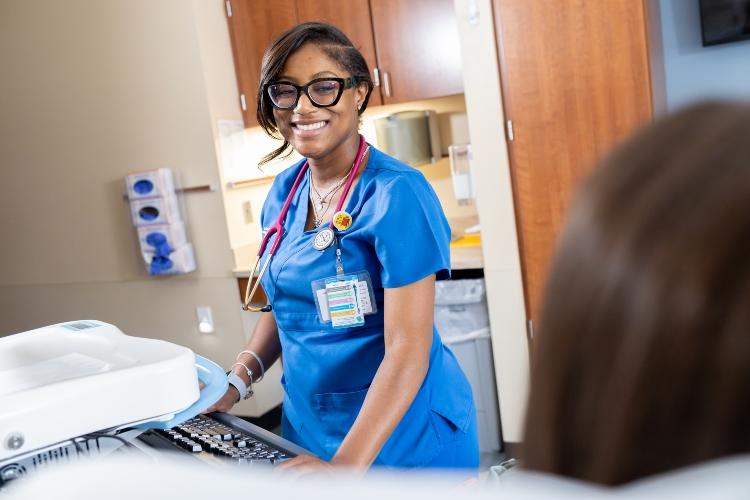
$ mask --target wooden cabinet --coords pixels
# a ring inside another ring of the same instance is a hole
[[[463,85],[457,27],[452,0],[226,0],[228,20],[245,127],[256,126],[256,96],[263,53],[270,43],[284,31],[302,22],[313,21],[324,21],[342,29],[362,53],[371,69],[376,86],[371,97],[370,106],[424,99],[463,92]]]
[[[463,93],[463,80],[457,24],[452,0],[371,0],[370,5],[375,38],[381,89],[384,103],[389,104]]]
[[[539,313],[541,292],[546,278],[548,264],[563,223],[568,203],[578,182],[609,149],[652,117],[646,11],[643,1],[614,0],[588,2],[567,0],[493,0],[505,116],[513,126],[508,140],[515,208],[528,317],[535,320]],[[595,271],[581,269],[582,273]]]
[[[297,24],[296,0],[227,0],[226,6],[236,74],[244,123],[246,127],[256,126],[256,97],[260,76],[261,61],[266,48],[278,35]]]

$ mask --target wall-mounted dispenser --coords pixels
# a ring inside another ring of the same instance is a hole
[[[459,205],[468,205],[476,198],[476,194],[471,167],[472,153],[471,144],[456,144],[448,146],[451,170],[451,174],[454,194]]]
[[[404,111],[395,113],[374,120],[379,149],[404,162],[414,166],[421,165],[437,161],[441,158],[441,147],[437,116],[433,110],[422,110],[418,111]]]
[[[126,177],[126,185],[128,197],[131,201],[136,199],[160,197],[168,197],[175,194],[175,187],[173,175],[171,170],[167,168],[153,170],[130,175]]]
[[[192,245],[188,242],[185,225],[181,216],[172,171],[166,168],[130,174],[125,179],[133,224],[137,229],[138,237],[142,255],[150,275],[184,274],[196,270],[196,264]]]
[[[131,199],[130,204],[133,222],[136,227],[145,224],[167,224],[181,222],[181,217],[178,203],[175,193],[170,196],[146,199]]]

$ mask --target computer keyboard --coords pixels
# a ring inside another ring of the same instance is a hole
[[[274,465],[309,451],[266,430],[237,417],[224,413],[214,413],[209,416],[200,415],[168,430],[152,430],[144,432],[136,428],[116,435],[91,434],[28,453],[0,463],[0,498],[2,494],[4,484],[21,478],[37,470],[63,463],[74,462],[83,457],[92,458],[99,457],[103,458],[112,453],[131,453],[136,455],[142,452],[157,460],[161,452],[177,452],[186,453],[208,465],[218,467],[243,467],[255,465]]]
[[[150,432],[169,442],[174,446],[205,460],[215,462],[209,455],[221,459],[224,463],[247,464],[274,465],[289,459],[304,451],[293,444],[271,433],[230,415],[224,414],[214,414],[215,418],[205,415],[199,415],[188,420],[182,424],[167,430],[155,430]],[[156,442],[145,435],[138,438],[153,446]]]

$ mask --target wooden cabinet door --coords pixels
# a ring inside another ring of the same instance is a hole
[[[383,99],[385,104],[424,99],[464,92],[458,33],[453,0],[370,0],[370,4]]]
[[[257,126],[256,113],[256,96],[259,82],[260,68],[263,54],[272,41],[283,32],[297,24],[296,4],[294,0],[232,0],[228,5],[228,21],[239,91],[242,100],[245,104],[242,111],[245,127]]]
[[[297,0],[297,12],[299,22],[318,21],[329,23],[341,29],[350,39],[363,55],[372,73],[377,66],[376,56],[368,0]],[[376,106],[383,104],[379,87],[374,87],[368,106]]]
[[[642,1],[626,0],[589,1],[585,0],[493,0],[505,115],[512,122],[513,138],[509,143],[511,170],[528,318],[538,318],[542,290],[550,257],[563,222],[567,204],[577,183],[595,161],[634,129],[650,119],[652,112],[645,10]]]

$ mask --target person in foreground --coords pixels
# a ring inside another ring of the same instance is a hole
[[[551,271],[545,293],[532,369],[532,382],[522,457],[524,468],[607,485],[620,484],[718,458],[750,453],[750,214],[750,105],[710,103],[689,108],[643,130],[609,157],[586,182],[575,199]]]
[[[357,131],[373,87],[365,59],[340,30],[324,23],[305,23],[286,32],[269,47],[262,62],[257,118],[266,132],[284,142],[265,158],[270,161],[294,149],[305,159],[277,175],[262,211],[261,222],[265,232],[259,279],[270,304],[259,302],[257,290],[248,287],[246,307],[261,314],[251,338],[232,369],[229,392],[209,410],[225,411],[232,407],[283,353],[283,436],[315,454],[299,456],[279,466],[304,472],[343,466],[364,470],[373,464],[403,468],[454,468],[475,470],[478,465],[476,414],[470,386],[451,351],[444,346],[433,324],[435,279],[448,278],[450,230],[435,193],[421,173],[368,145]]]

